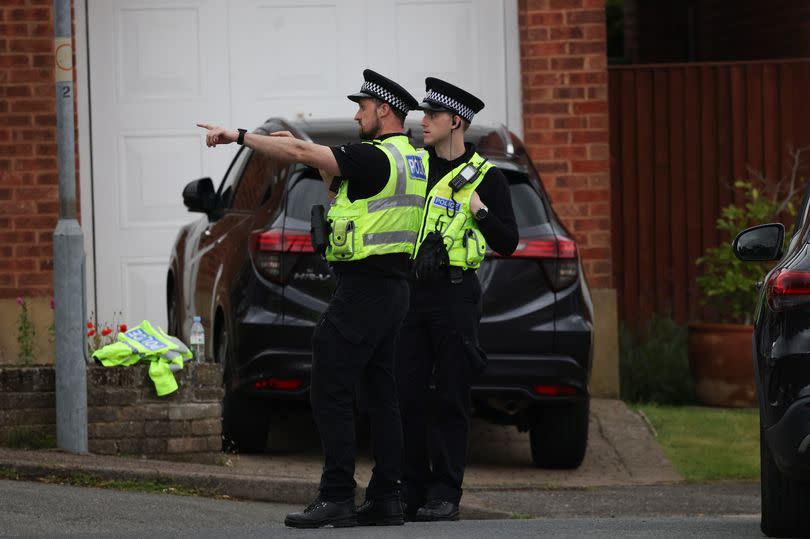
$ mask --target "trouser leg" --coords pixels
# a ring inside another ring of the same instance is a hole
[[[434,375],[435,389],[431,403],[428,434],[430,457],[432,465],[432,483],[427,497],[459,503],[462,493],[462,485],[467,455],[471,407],[470,388],[472,373],[469,343],[477,344],[480,315],[480,290],[477,279],[450,286],[445,302],[432,312],[430,328],[436,365]]]
[[[368,345],[348,341],[326,317],[322,318],[313,336],[313,360],[311,384],[311,401],[314,418],[320,435],[324,454],[324,465],[320,485],[321,497],[327,501],[340,501],[353,496],[356,485],[354,478],[356,448],[353,405],[356,382],[361,369],[371,352]]]
[[[426,499],[430,478],[430,466],[427,435],[427,407],[428,391],[432,366],[428,329],[420,322],[417,312],[412,308],[407,315],[403,326],[397,351],[396,376],[403,428],[403,500],[409,505],[415,507],[423,505]]]

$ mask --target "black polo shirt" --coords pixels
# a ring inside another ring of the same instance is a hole
[[[350,201],[372,197],[382,191],[388,181],[390,173],[390,165],[387,155],[374,144],[356,143],[331,147],[341,173],[333,180],[331,190],[336,193],[342,181],[348,181],[348,197]],[[332,262],[332,266],[336,274],[353,273],[372,273],[404,278],[408,276],[410,259],[410,255],[403,253],[375,255],[356,261],[340,261]],[[383,140],[396,136],[406,136],[401,133],[392,133],[381,136],[378,140]]]

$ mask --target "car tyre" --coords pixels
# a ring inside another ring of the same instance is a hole
[[[582,463],[586,451],[588,436],[589,412],[589,399],[577,402],[556,403],[552,405],[544,405],[535,409],[530,428],[530,443],[533,462],[536,467],[552,469],[575,469]]]
[[[269,407],[266,401],[246,394],[236,389],[229,389],[229,377],[226,373],[225,379],[225,395],[223,401],[222,427],[223,451],[243,453],[263,453],[266,447],[269,428]],[[232,364],[228,360],[232,351],[230,347],[227,332],[224,328],[220,328],[217,343],[217,361],[221,363],[227,373]]]
[[[810,537],[810,483],[795,481],[783,475],[777,466],[770,449],[764,438],[764,432],[761,427],[760,433],[761,467],[761,532],[770,537]]]

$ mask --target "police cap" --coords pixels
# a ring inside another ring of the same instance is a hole
[[[473,116],[485,107],[483,101],[466,91],[445,81],[429,76],[425,81],[427,94],[418,108],[422,110],[450,112],[459,115],[468,122],[472,122]]]
[[[384,76],[370,69],[363,70],[364,81],[359,92],[346,96],[352,101],[357,102],[361,99],[370,97],[379,99],[385,102],[403,114],[407,114],[409,111],[417,108],[418,103],[416,99],[400,85]]]

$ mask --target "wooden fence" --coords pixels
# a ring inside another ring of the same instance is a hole
[[[730,189],[735,179],[749,177],[748,167],[761,172],[772,182],[791,174],[791,150],[810,145],[810,59],[752,62],[617,66],[609,68],[610,136],[612,196],[612,251],[615,283],[619,294],[619,318],[630,323],[646,320],[653,312],[669,316],[681,323],[694,319],[700,308],[696,279],[699,269],[694,262],[706,249],[728,240],[717,233],[714,224],[722,207],[741,198]],[[807,177],[810,151],[800,172]]]

